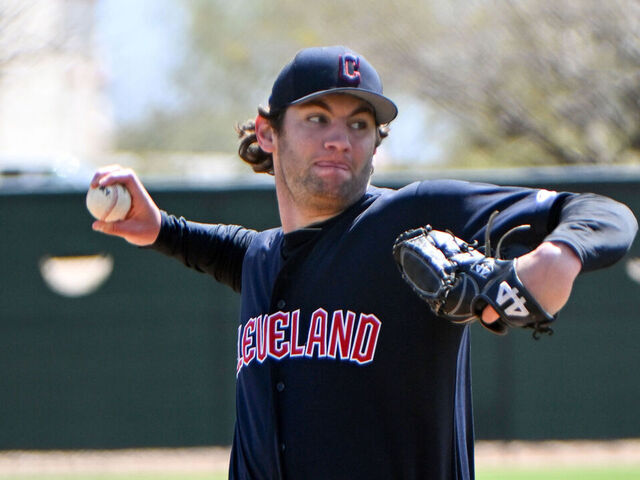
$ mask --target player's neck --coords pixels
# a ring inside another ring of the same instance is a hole
[[[313,195],[308,192],[304,195],[295,196],[287,186],[276,177],[276,193],[280,218],[282,227],[284,233],[288,233],[313,224],[319,223],[334,217],[340,214],[360,199],[365,191],[355,193],[348,198],[338,197],[334,197],[330,195],[322,194]]]
[[[338,210],[330,209],[326,210],[310,209],[301,208],[291,204],[279,202],[279,211],[283,232],[288,233],[305,227],[314,224],[327,220],[341,213],[344,209]]]
[[[336,216],[343,212],[350,205],[345,202],[336,202],[327,198],[319,197],[320,198],[309,197],[305,199],[294,199],[288,189],[276,189],[279,213],[283,232],[287,233],[327,220]]]

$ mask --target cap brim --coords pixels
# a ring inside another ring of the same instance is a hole
[[[348,94],[362,99],[371,104],[374,110],[377,124],[385,124],[391,122],[397,116],[398,110],[394,102],[382,95],[371,91],[350,87],[342,87],[321,91],[315,92],[291,102],[290,105],[300,104],[315,98],[321,97],[329,94],[340,93]]]

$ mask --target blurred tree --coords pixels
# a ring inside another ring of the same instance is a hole
[[[20,57],[31,54],[35,51],[39,51],[42,47],[41,42],[24,42],[25,31],[23,30],[24,20],[29,11],[32,7],[27,0],[22,5],[18,2],[6,0],[0,1],[0,75],[4,72],[8,64]]]
[[[516,154],[522,161],[567,164],[621,162],[638,155],[640,132],[640,23],[640,3],[634,0],[614,0],[603,2],[592,0],[547,2],[543,0],[527,1],[502,1],[489,2],[449,2],[447,10],[441,9],[436,34],[416,43],[405,36],[403,45],[398,50],[406,48],[412,57],[401,59],[392,53],[384,56],[391,72],[406,69],[407,61],[416,66],[410,88],[456,115],[466,130],[459,153],[476,162],[483,156],[492,159]]]
[[[91,24],[83,18],[75,22],[69,21],[65,22],[65,29],[56,29],[56,22],[61,9],[52,2],[47,3],[40,0],[0,0],[0,75],[12,63],[19,61],[36,61],[47,55],[68,50],[73,42],[77,42],[79,38],[84,40],[89,35],[79,36],[81,30],[91,30]],[[90,6],[86,9],[90,14]]]
[[[124,146],[165,148],[231,150],[235,145],[231,125],[255,113],[256,104],[266,102],[267,89],[277,72],[298,48],[320,44],[346,44],[365,55],[380,69],[388,91],[409,95],[456,119],[458,131],[448,150],[448,160],[452,165],[563,164],[582,164],[638,161],[640,148],[640,5],[637,0],[559,0],[552,2],[544,0],[369,0],[327,0],[323,2],[227,0],[183,0],[191,13],[190,32],[191,50],[175,80],[190,95],[191,101],[175,120],[160,113],[149,118],[146,124],[122,137]]]
[[[95,57],[93,37],[95,0],[0,0],[0,126],[0,168],[14,173],[25,170],[71,174],[80,167],[73,158],[84,159],[101,154],[112,146],[112,126],[109,110],[102,95],[103,79]]]
[[[257,113],[256,106],[266,100],[260,97],[271,81],[266,78],[279,67],[273,59],[272,49],[282,48],[285,52],[291,51],[290,39],[280,33],[283,25],[264,21],[265,17],[273,16],[269,5],[247,0],[238,0],[231,2],[224,0],[179,0],[186,6],[189,16],[189,34],[190,44],[181,66],[175,73],[174,81],[184,94],[185,101],[180,112],[154,110],[141,124],[126,127],[120,132],[120,148],[139,150],[162,150],[231,151],[235,149],[234,125]]]

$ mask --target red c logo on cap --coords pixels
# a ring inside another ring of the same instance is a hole
[[[349,54],[343,56],[341,55],[339,59],[339,78],[348,84],[357,87],[361,81],[359,69],[359,57]]]

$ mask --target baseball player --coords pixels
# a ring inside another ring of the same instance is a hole
[[[601,196],[444,180],[416,182],[397,190],[371,187],[372,157],[397,113],[396,105],[384,95],[379,75],[363,56],[342,46],[303,49],[284,67],[274,83],[268,105],[260,108],[257,117],[240,127],[240,156],[257,170],[274,176],[281,227],[259,232],[239,226],[195,223],[159,210],[133,171],[112,165],[97,171],[92,186],[124,183],[132,194],[133,206],[126,220],[114,223],[94,222],[94,229],[164,253],[201,272],[208,273],[242,294],[237,340],[237,408],[229,477],[236,480],[279,479],[473,479],[474,471],[468,323],[442,319],[403,279],[391,250],[403,232],[427,225],[468,242],[499,239],[513,227],[528,224],[528,230],[515,232],[501,248],[528,297],[521,297],[515,289],[501,292],[502,303],[517,302],[520,315],[534,298],[540,311],[552,318],[567,301],[577,274],[613,264],[627,252],[637,231],[637,221],[626,206]],[[489,327],[504,318],[498,301],[475,307],[475,318]]]

